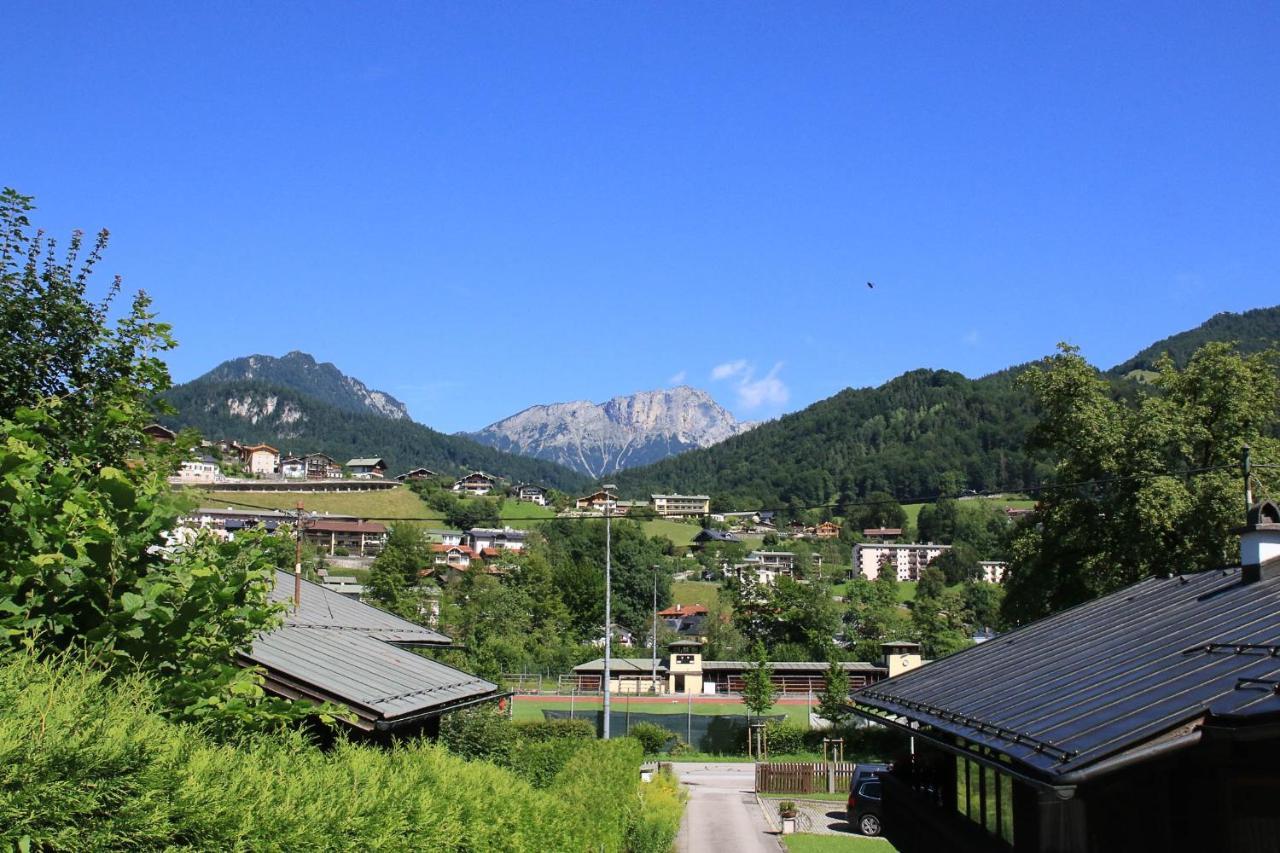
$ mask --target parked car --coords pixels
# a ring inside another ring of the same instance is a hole
[[[889,771],[891,766],[885,764],[861,764],[856,767],[850,786],[850,791],[847,803],[847,821],[850,827],[867,836],[879,836],[882,831],[882,800],[880,775]]]

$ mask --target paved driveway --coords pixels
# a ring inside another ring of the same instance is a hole
[[[748,763],[692,764],[678,763],[673,765],[678,777],[690,794],[677,841],[677,850],[681,853],[707,853],[717,851],[729,853],[779,853],[781,847],[765,819],[754,794],[754,764]]]

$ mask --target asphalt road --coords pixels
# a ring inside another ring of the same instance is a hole
[[[674,767],[681,782],[686,786],[689,797],[677,841],[677,850],[681,853],[704,853],[722,851],[729,853],[779,853],[781,847],[764,819],[754,795],[754,765],[750,763],[691,764],[676,763]]]

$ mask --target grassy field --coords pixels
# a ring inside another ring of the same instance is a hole
[[[549,507],[542,507],[532,503],[517,501],[509,498],[504,500],[499,513],[503,523],[513,527],[522,528],[536,525],[544,521],[555,517],[555,511]]]
[[[342,514],[368,519],[425,518],[428,525],[438,526],[443,524],[441,514],[429,507],[407,488],[401,487],[395,489],[369,492],[319,493],[222,492],[210,491],[200,497],[201,505],[217,507],[233,506],[268,507],[279,509],[294,509],[300,500],[307,512]]]
[[[982,498],[1001,508],[1008,507],[1032,509],[1035,505],[1036,501],[1020,498]],[[921,503],[904,504],[903,508],[907,515],[909,525],[913,530],[918,527],[918,519],[921,508],[927,504]]]
[[[697,581],[673,581],[672,586],[672,602],[684,605],[699,604],[711,608],[718,602],[720,594],[720,588],[718,583]]]
[[[896,849],[886,839],[852,835],[824,835],[800,833],[780,838],[788,853],[896,853]]]
[[[664,519],[657,519],[641,522],[646,536],[663,536],[671,540],[675,545],[685,547],[691,545],[694,538],[701,529],[699,525]]]

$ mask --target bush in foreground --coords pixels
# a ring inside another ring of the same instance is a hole
[[[444,851],[532,850],[595,851],[656,850],[673,818],[669,792],[639,782],[640,745],[632,739],[584,743],[540,789],[491,762],[465,760],[436,745],[416,743],[385,750],[347,744],[322,752],[297,735],[263,735],[235,746],[215,742],[194,726],[167,721],[155,712],[155,689],[140,675],[110,682],[86,660],[37,661],[27,654],[0,654],[0,848],[76,850],[181,848],[277,850],[424,849]]]

